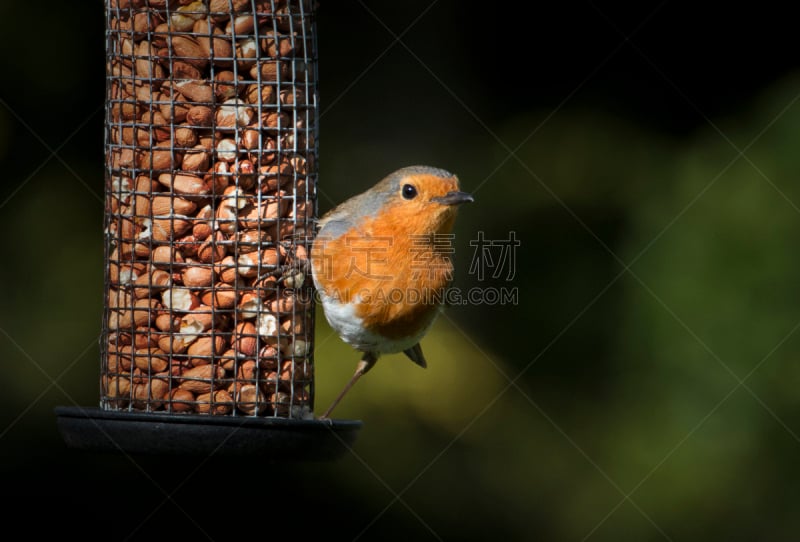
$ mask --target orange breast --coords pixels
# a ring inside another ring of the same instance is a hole
[[[312,263],[317,283],[327,294],[343,303],[356,303],[356,315],[363,320],[364,328],[387,338],[394,339],[416,335],[430,324],[443,300],[444,293],[451,279],[453,269],[447,245],[441,241],[452,229],[453,220],[448,221],[435,231],[430,231],[424,216],[415,221],[394,217],[390,208],[335,238],[325,238],[323,230],[315,242],[312,252]]]

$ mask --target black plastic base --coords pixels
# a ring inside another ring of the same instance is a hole
[[[69,448],[99,452],[122,452],[130,454],[154,454],[218,456],[260,456],[265,459],[285,461],[334,459],[343,454],[354,441],[362,425],[360,420],[299,420],[295,419],[125,412],[104,410],[94,407],[56,407],[55,412],[60,433]]]

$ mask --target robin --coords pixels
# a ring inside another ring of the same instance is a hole
[[[381,354],[402,352],[423,369],[427,364],[419,342],[433,323],[443,305],[445,291],[452,278],[450,237],[459,204],[474,201],[470,194],[460,191],[458,177],[444,170],[426,166],[411,166],[393,172],[373,187],[334,208],[320,219],[318,233],[311,250],[312,277],[328,322],[344,341],[363,354],[352,377],[321,418],[327,418],[353,385],[374,366]]]

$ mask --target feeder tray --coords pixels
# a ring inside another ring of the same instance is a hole
[[[165,414],[138,412],[109,411],[91,407],[62,407],[55,408],[58,428],[67,446],[73,449],[96,452],[123,452],[128,454],[223,456],[258,456],[265,459],[285,461],[330,460],[343,455],[353,443],[362,424],[360,420],[303,420],[274,417],[228,416],[203,416],[188,414]]]

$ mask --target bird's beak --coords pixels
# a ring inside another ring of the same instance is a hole
[[[474,202],[474,198],[469,193],[458,191],[452,191],[440,197],[434,197],[430,200],[444,205],[457,205],[468,202]]]

